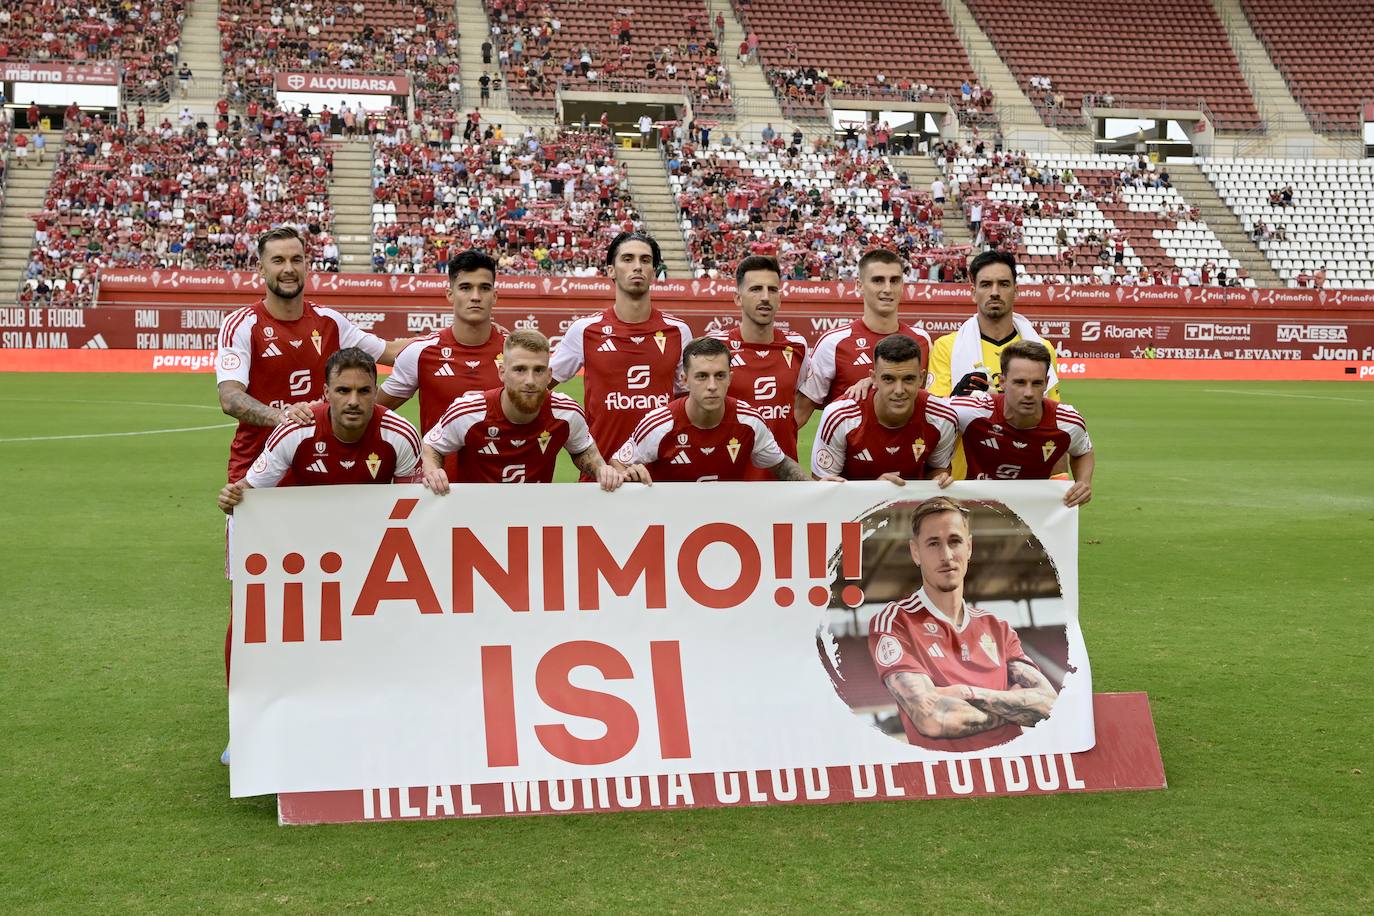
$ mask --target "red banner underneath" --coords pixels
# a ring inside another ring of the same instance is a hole
[[[106,61],[83,63],[53,62],[22,62],[7,60],[0,62],[0,81],[87,85],[116,85],[119,81],[119,69],[117,63]]]

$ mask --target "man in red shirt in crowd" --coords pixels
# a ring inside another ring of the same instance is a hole
[[[865,395],[872,368],[872,347],[881,339],[892,334],[901,334],[916,340],[921,352],[922,387],[925,387],[932,339],[924,329],[902,323],[898,314],[904,287],[904,265],[899,255],[886,249],[874,249],[864,254],[859,263],[859,282],[863,300],[863,315],[848,325],[829,332],[819,339],[811,355],[810,372],[801,384],[796,405],[796,423],[803,427],[813,412],[839,397]]]
[[[794,416],[797,387],[809,368],[808,344],[800,334],[777,327],[775,320],[781,304],[781,279],[778,263],[775,257],[754,255],[742,259],[737,266],[735,302],[740,309],[739,323],[730,329],[711,335],[725,342],[730,351],[730,396],[751,406],[762,416],[784,454],[798,461],[798,431]],[[767,480],[772,477],[766,470],[751,468],[747,479]]]
[[[873,388],[870,396],[854,400],[843,397],[826,406],[813,447],[812,472],[815,476],[838,476],[848,480],[886,480],[903,486],[906,480],[934,479],[944,488],[953,480],[948,471],[958,436],[957,418],[947,402],[921,389],[922,375],[919,346],[910,338],[897,334],[882,339],[874,349]]]
[[[918,504],[913,514],[910,553],[921,573],[922,587],[907,599],[889,604],[870,620],[868,646],[880,678],[897,703],[908,742],[929,749],[953,752],[981,750],[1011,741],[1049,716],[1058,692],[1023,650],[1015,630],[999,618],[966,603],[962,594],[973,545],[968,509],[949,497],[937,496]]]
[[[420,429],[427,432],[437,424],[454,400],[474,391],[488,391],[501,386],[501,366],[506,335],[492,323],[492,312],[497,300],[495,261],[485,253],[468,249],[449,261],[449,286],[447,297],[454,313],[451,326],[411,342],[397,356],[392,374],[382,385],[378,403],[396,410],[418,391],[420,399]],[[453,480],[456,467],[451,460],[446,466]]]
[[[519,330],[506,337],[504,357],[500,371],[502,386],[485,391],[474,391],[452,402],[439,421],[427,431],[422,446],[425,486],[437,494],[449,493],[450,481],[470,483],[552,483],[560,450],[566,450],[584,476],[598,481],[604,490],[613,491],[626,479],[620,470],[606,464],[594,443],[581,406],[571,397],[549,390],[549,343],[546,337],[534,330]],[[451,463],[455,469],[451,475],[445,468]]]
[[[727,395],[730,384],[730,351],[721,340],[704,336],[688,343],[682,352],[687,395],[649,413],[615,455],[615,463],[626,469],[627,479],[644,483],[658,481],[740,481],[748,479],[747,469],[753,467],[766,470],[777,480],[807,480],[805,470],[782,452],[762,416],[749,405]]]
[[[687,324],[652,307],[651,285],[661,258],[659,246],[650,236],[636,232],[622,232],[611,242],[606,259],[615,292],[615,304],[603,313],[574,321],[554,351],[550,363],[553,383],[561,383],[584,371],[584,403],[592,434],[602,454],[612,454],[624,443],[647,412],[667,404],[678,391],[678,374],[684,346],[693,338]]]

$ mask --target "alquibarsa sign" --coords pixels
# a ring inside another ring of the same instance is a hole
[[[411,87],[410,78],[405,76],[343,73],[277,73],[275,77],[275,87],[278,91],[391,95],[408,95]]]

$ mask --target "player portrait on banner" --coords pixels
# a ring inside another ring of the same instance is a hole
[[[861,588],[866,599],[862,607],[833,611],[821,639],[822,653],[840,694],[855,713],[869,717],[885,732],[920,747],[951,752],[982,751],[1015,739],[1051,716],[1066,674],[1071,673],[1063,596],[1055,567],[1028,525],[1005,505],[935,496],[918,502],[895,503],[866,517]]]

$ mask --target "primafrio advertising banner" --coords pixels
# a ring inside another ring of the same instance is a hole
[[[1072,761],[1096,743],[1091,673],[1078,622],[1077,513],[1062,506],[1063,482],[959,482],[943,492],[923,481],[897,487],[885,482],[627,485],[613,494],[580,485],[457,486],[441,497],[415,486],[299,488],[251,492],[236,512],[231,562],[234,580],[233,667],[230,694],[232,796],[278,793],[298,806],[298,820],[355,819],[411,810],[409,786],[460,800],[430,816],[459,816],[490,794],[483,815],[536,810],[599,810],[633,782],[647,807],[727,805],[734,783],[744,803],[759,803],[758,773],[777,777],[768,802],[890,797],[904,779],[916,784],[949,765],[951,774],[1004,773],[1010,784],[1082,786]],[[312,801],[344,801],[345,814],[309,813]]]

